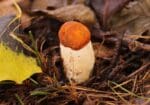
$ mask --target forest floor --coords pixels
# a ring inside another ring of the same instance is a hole
[[[0,105],[73,105],[150,105],[150,0],[16,0],[15,2],[12,0],[0,0],[0,42],[8,43],[9,47],[15,51],[17,46],[17,52],[22,52],[27,56],[31,56],[37,59],[39,65],[42,69],[42,73],[36,73],[29,78],[24,80],[22,84],[18,84],[10,81],[2,81],[0,84]],[[94,49],[96,61],[93,71],[90,77],[86,82],[77,85],[69,83],[64,73],[63,64],[60,54],[58,32],[62,23],[73,20],[80,22],[86,25],[89,29],[91,33],[91,38]],[[7,34],[14,33],[20,41],[14,40]],[[10,37],[6,41],[4,37]],[[30,49],[34,50],[33,53]],[[17,73],[17,75],[23,75]]]

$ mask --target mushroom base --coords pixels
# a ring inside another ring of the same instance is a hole
[[[74,82],[79,84],[80,83],[84,82],[89,78],[94,66],[95,60],[94,52],[93,47],[91,41],[89,41],[84,47],[79,50],[74,50],[68,47],[63,46],[65,45],[60,44],[61,58],[62,56],[64,68],[66,75],[70,82]]]

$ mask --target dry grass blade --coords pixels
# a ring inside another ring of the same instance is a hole
[[[13,5],[14,3],[15,9],[16,9],[18,13],[17,13],[16,17],[11,20],[6,27],[0,34],[0,38],[2,34],[3,35],[7,29],[7,27],[8,27],[16,21],[21,18],[22,14],[22,12],[19,6],[16,1],[17,0],[13,0]]]
[[[128,76],[127,79],[134,77],[134,76],[139,74],[143,72],[144,71],[146,71],[150,69],[149,66],[150,68],[150,63],[148,63],[142,66],[140,67],[142,68],[140,68]]]
[[[129,83],[133,81],[134,80],[130,79],[126,81],[113,87],[115,89],[119,87]]]
[[[113,91],[117,91],[110,85],[111,84],[118,86],[118,88],[128,93],[129,95],[139,98],[139,99],[150,100],[150,98],[145,97],[141,96],[138,95],[128,90],[116,83],[111,81],[109,81],[109,86],[110,86]]]
[[[15,94],[15,96],[19,102],[20,104],[21,105],[25,105],[21,99],[18,94]]]
[[[109,81],[108,83],[110,87],[114,93],[115,94],[127,105],[128,105],[132,104],[130,103],[125,99],[123,99],[125,98],[118,94],[118,92],[109,84],[112,82]]]
[[[22,46],[29,51],[35,54],[36,56],[36,53],[31,47],[26,44],[18,37],[13,33],[10,33],[10,36],[14,39],[18,41],[20,43],[21,43]]]
[[[21,9],[17,3],[16,0],[13,0],[13,3],[18,13],[17,14],[15,18],[10,22],[8,26],[9,26],[18,19],[20,19],[22,15],[22,13]]]
[[[50,93],[45,91],[40,91],[34,90],[36,91],[31,91],[30,94],[32,96],[44,95],[48,95]]]
[[[113,98],[113,93],[112,92],[102,91],[97,90],[89,88],[77,86],[73,86],[75,87],[71,87],[73,88],[80,92],[86,92],[86,95],[91,96],[97,98],[108,98],[113,100],[117,100],[114,96]],[[68,88],[71,86],[63,86],[63,88],[67,89]],[[119,92],[119,94],[120,94],[120,93]]]

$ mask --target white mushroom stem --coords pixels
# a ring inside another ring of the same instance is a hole
[[[69,82],[74,82],[79,84],[80,83],[84,82],[89,78],[93,68],[94,67],[95,59],[93,47],[91,43],[91,41],[89,41],[84,47],[78,50],[74,50],[68,47],[66,47],[60,43],[61,57],[62,57],[65,71],[67,78],[71,81]]]

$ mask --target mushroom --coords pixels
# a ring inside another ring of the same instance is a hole
[[[65,23],[64,23],[61,27],[58,34],[59,34],[60,45],[60,49],[61,57],[63,60],[64,69],[66,76],[69,80],[71,83],[75,83],[79,84],[86,81],[89,78],[93,68],[94,67],[95,59],[93,47],[90,38],[90,32],[88,28],[84,25],[78,22],[74,21],[70,21]]]

